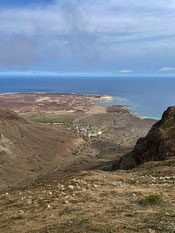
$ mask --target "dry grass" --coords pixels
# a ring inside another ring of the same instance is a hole
[[[94,232],[109,233],[117,232],[115,233],[156,232],[166,232],[173,233],[175,230],[175,215],[174,211],[175,207],[174,192],[175,190],[173,169],[171,177],[161,176],[154,175],[153,164],[157,172],[159,166],[156,163],[150,163],[137,170],[129,173],[124,171],[113,172],[93,171],[83,171],[76,175],[67,177],[60,183],[56,181],[49,183],[35,185],[25,190],[12,193],[7,193],[0,196],[0,233],[44,233],[49,232],[54,233],[58,232],[62,233],[66,232],[77,233],[89,233]],[[160,205],[140,205],[139,200],[151,195],[160,196],[165,202]],[[148,174],[149,171],[148,166],[151,166],[153,174]],[[160,162],[160,169],[161,171],[162,162]]]

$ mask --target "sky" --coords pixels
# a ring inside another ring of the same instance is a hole
[[[0,72],[51,72],[62,73],[66,72],[73,73],[79,72],[90,73],[112,73],[118,75],[175,75],[175,0],[149,0],[145,1],[137,0],[35,0],[0,0]]]

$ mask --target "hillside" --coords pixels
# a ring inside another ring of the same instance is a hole
[[[117,168],[126,169],[130,169],[146,162],[151,161],[161,161],[169,158],[175,156],[175,107],[173,106],[174,107],[169,107],[164,113],[161,120],[154,124],[153,126],[147,135],[143,138],[141,138],[137,141],[136,145],[133,150],[129,153],[125,155],[114,165],[114,169],[119,169]]]
[[[175,107],[171,107],[164,114],[162,120],[156,123],[146,137],[140,139],[133,151],[120,159],[120,165],[129,158],[136,163],[134,150],[143,154],[143,160],[139,163],[146,163],[131,170],[120,170],[113,172],[107,172],[95,169],[87,170],[98,163],[107,167],[105,157],[111,158],[113,154],[117,157],[115,150],[110,151],[111,145],[116,146],[115,142],[128,147],[119,149],[118,156],[123,151],[128,150],[133,144],[135,139],[131,139],[132,135],[136,138],[150,127],[152,120],[140,119],[130,114],[112,113],[105,115],[99,114],[78,116],[72,123],[64,124],[39,123],[26,120],[10,110],[2,108],[0,110],[0,225],[0,233],[64,233],[68,232],[77,233],[91,233],[95,232],[108,233],[133,233],[137,232],[150,233],[175,233],[175,204],[174,200],[175,182],[175,159],[173,155]],[[109,129],[98,137],[87,138],[86,133],[93,133],[102,130],[105,125]],[[139,141],[143,142],[141,151],[137,150]],[[156,151],[156,156],[144,157]],[[145,162],[148,160],[162,160],[164,161]],[[37,118],[37,114],[32,117]],[[111,138],[113,143],[109,143]],[[99,149],[100,154],[96,154]],[[91,127],[88,126],[91,121]]]
[[[51,182],[42,182],[25,189],[14,192],[6,192],[0,196],[0,232],[5,233],[93,233],[97,232],[102,233],[175,233],[175,202],[174,198],[175,186],[175,159],[170,160],[159,162],[149,162],[134,170],[109,172],[99,171],[84,171],[64,177],[61,181],[55,180]]]
[[[142,119],[135,116],[122,106],[101,106],[95,105],[96,101],[104,101],[108,100],[113,101],[112,97],[93,95],[63,94],[51,93],[28,93],[24,94],[0,94],[0,122],[0,132],[1,136],[0,143],[0,191],[9,189],[25,187],[34,183],[45,180],[59,179],[69,173],[98,166],[104,167],[113,160],[132,150],[138,138],[145,136],[155,121],[151,119]],[[7,107],[18,114],[6,109]]]
[[[72,150],[75,150],[83,141],[83,139],[76,135],[70,132],[66,132],[64,128],[60,127],[54,128],[47,125],[43,125],[27,121],[15,113],[7,109],[0,108],[0,191],[12,188],[13,187],[20,187],[26,186],[30,184],[44,176],[54,172],[54,170],[59,170],[61,175],[62,171],[66,170],[66,166],[70,165],[71,161],[73,160],[72,155]]]

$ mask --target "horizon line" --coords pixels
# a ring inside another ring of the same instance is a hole
[[[70,72],[64,71],[60,72],[48,71],[0,71],[0,76],[3,75],[7,76],[7,75],[11,76],[15,76],[17,75],[22,76],[20,75],[29,76],[53,76],[57,77],[62,76],[87,76],[94,77],[92,76],[107,77],[175,77],[175,73],[164,74],[156,73],[127,73],[109,72],[99,72],[101,71],[93,72]]]

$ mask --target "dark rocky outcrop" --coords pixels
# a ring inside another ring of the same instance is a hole
[[[130,169],[149,161],[160,161],[168,159],[170,157],[175,156],[175,106],[171,107],[169,107],[164,113],[161,120],[154,124],[153,126],[147,135],[147,136],[138,140],[135,147],[132,152],[126,154],[113,165],[113,169]]]

